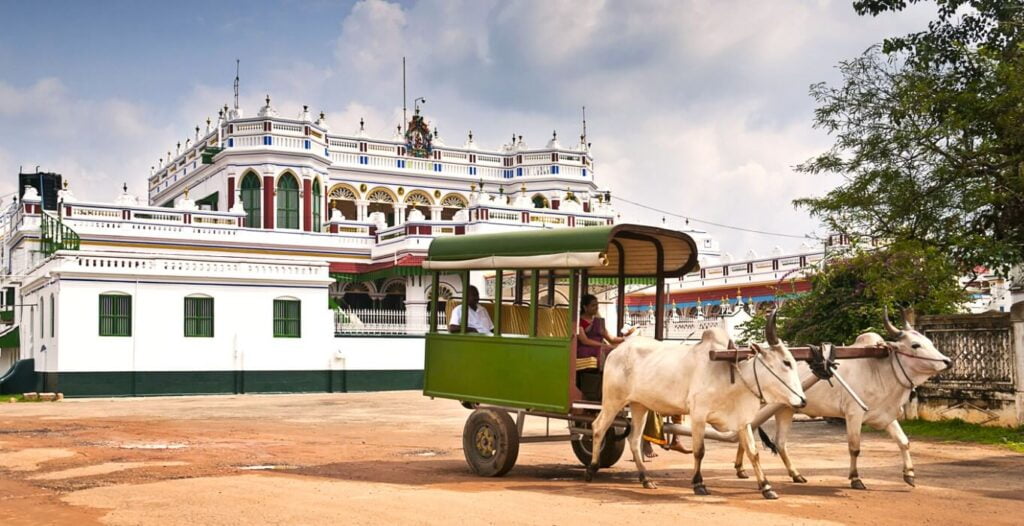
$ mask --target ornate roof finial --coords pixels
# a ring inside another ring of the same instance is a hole
[[[184,199],[189,199],[189,187],[186,186],[184,190]]]
[[[181,142],[179,141],[178,140],[176,147],[176,152],[177,154],[180,150],[181,146]]]
[[[433,132],[433,136],[434,134],[435,139],[439,136],[439,132],[437,127],[436,126]]]
[[[127,183],[125,182],[124,181],[122,189],[124,193],[127,193]]]
[[[63,182],[63,189],[66,190],[67,190],[69,186],[69,182],[68,179],[64,179]],[[152,167],[151,168],[152,170]]]
[[[469,141],[473,141],[473,133],[470,129],[469,131],[468,136]]]
[[[365,125],[365,123],[364,118],[361,117],[359,122],[360,126],[360,131],[364,131]]]
[[[199,134],[200,130],[200,126],[198,125],[196,125],[195,130],[195,138],[198,139]]]
[[[321,120],[325,119],[325,113],[326,112],[322,111],[320,113],[320,118]]]
[[[527,190],[527,187],[524,182],[521,187],[521,191],[524,195],[525,194]]]
[[[553,140],[557,139],[557,130],[554,130],[553,133],[552,138]]]
[[[268,106],[270,105],[270,98],[269,94],[267,94],[265,99],[267,107]]]

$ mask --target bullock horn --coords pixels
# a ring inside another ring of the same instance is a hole
[[[902,332],[893,325],[889,318],[888,313],[888,306],[886,305],[883,310],[884,314],[884,326],[888,333],[891,338],[898,338],[901,336]]]
[[[768,316],[765,331],[767,341],[770,345],[774,346],[780,343],[777,336],[776,319],[777,309],[773,309]]]
[[[904,330],[914,330],[912,322],[914,315],[912,308],[901,308],[902,315],[904,323]]]

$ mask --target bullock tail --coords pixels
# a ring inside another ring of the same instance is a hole
[[[777,455],[779,451],[776,445],[770,438],[766,432],[760,427],[758,427],[757,431],[765,447],[771,451],[773,455]]]

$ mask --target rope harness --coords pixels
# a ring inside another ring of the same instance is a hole
[[[910,390],[909,400],[913,400],[917,395],[916,390],[917,386],[910,377],[899,357],[901,355],[909,358],[935,362],[946,362],[946,360],[919,356],[895,350],[890,347],[890,351],[893,355],[891,362],[894,375],[899,385]],[[896,364],[901,372],[908,385],[905,386],[896,371]]]
[[[763,367],[793,394],[799,398],[803,403],[807,403],[805,397],[798,393],[782,378],[771,369],[763,360],[759,354],[754,355],[752,366],[757,391],[755,392],[746,381],[741,374],[739,375],[741,380],[751,393],[756,394],[760,402],[763,404],[767,403],[763,395],[763,390],[759,378],[756,364],[761,363]],[[739,360],[733,362],[733,369],[730,370],[731,374],[739,371]]]

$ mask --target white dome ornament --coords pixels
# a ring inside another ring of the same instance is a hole
[[[271,100],[269,94],[265,98],[266,105],[259,110],[258,117],[277,117],[278,115],[276,111],[271,106],[270,102]]]
[[[463,149],[470,150],[479,150],[478,146],[474,140],[472,131],[470,129],[467,140],[463,145]]]
[[[65,203],[72,203],[77,201],[77,198],[73,194],[69,187],[69,182],[65,179],[63,182],[63,187],[58,193],[58,201]]]
[[[235,194],[234,203],[230,210],[231,213],[240,214],[246,214],[246,212],[243,201],[241,197],[241,193],[240,189],[236,189]]]
[[[305,122],[313,122],[309,111],[308,110],[308,105],[303,105],[303,109],[298,116],[298,120]]]
[[[22,197],[22,201],[39,201],[40,197],[38,191],[33,187],[29,185],[25,185],[25,190]]]
[[[365,131],[365,123],[364,118],[360,118],[359,124],[359,128],[356,133],[356,137],[358,137],[362,138],[367,137],[367,135]]]
[[[115,200],[115,204],[125,206],[138,206],[138,201],[137,197],[127,192],[127,184],[123,183],[122,192]]]
[[[314,123],[324,130],[329,131],[329,126],[327,120],[326,122],[326,117],[325,112],[321,111],[318,120]]]
[[[521,209],[532,209],[533,205],[532,201],[527,194],[527,189],[525,183],[521,187],[521,191],[514,201],[514,207]]]
[[[559,142],[557,138],[557,131],[553,131],[552,138],[548,142],[546,146],[547,149],[551,149],[555,150],[562,149],[562,147]]]
[[[186,187],[182,198],[175,207],[176,209],[185,210],[197,210],[197,206],[194,200],[189,198],[189,189],[190,188]]]
[[[420,222],[425,221],[425,217],[423,213],[419,209],[413,208],[409,213],[407,218],[407,222]]]
[[[376,226],[377,231],[383,230],[387,227],[387,223],[385,213],[378,211],[369,214],[368,221]]]
[[[343,214],[339,208],[334,208],[331,210],[329,222],[340,222],[346,220]]]
[[[453,219],[454,222],[468,222],[469,218],[469,213],[467,209],[460,209],[454,214]]]

